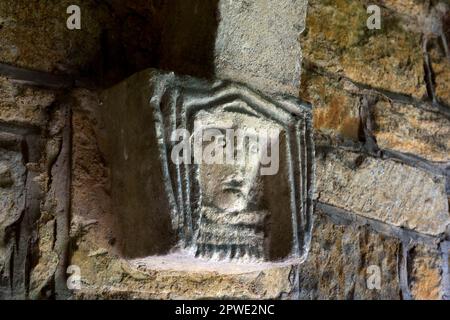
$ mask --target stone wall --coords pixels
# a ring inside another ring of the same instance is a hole
[[[313,259],[322,276],[312,276],[310,270],[304,277],[307,285],[302,294],[309,298],[362,298],[373,297],[374,292],[366,291],[361,283],[368,263],[380,266],[382,273],[381,298],[441,299],[448,296],[449,185],[450,125],[449,111],[450,101],[447,96],[448,76],[450,65],[447,40],[450,33],[448,3],[433,1],[330,1],[310,0],[306,31],[301,37],[304,56],[301,96],[314,104],[314,122],[316,131],[317,199],[320,213],[316,231],[322,230],[316,249],[321,260]],[[366,6],[377,3],[382,9],[382,25],[380,30],[369,30],[366,26]],[[329,244],[331,248],[327,254],[322,252]]]
[[[390,299],[444,299],[450,297],[449,261],[450,237],[449,221],[450,165],[450,59],[447,41],[450,37],[450,10],[448,1],[404,0],[309,0],[306,29],[299,38],[303,53],[300,97],[313,104],[316,145],[317,178],[315,220],[309,257],[296,269],[289,267],[222,270],[147,271],[137,263],[130,264],[117,250],[117,218],[112,214],[109,163],[105,157],[108,141],[99,112],[101,108],[100,91],[140,70],[153,67],[201,77],[214,77],[214,64],[211,46],[214,40],[216,1],[191,7],[178,0],[169,5],[163,1],[78,1],[83,11],[83,28],[79,32],[65,29],[67,1],[7,0],[0,4],[0,298],[211,298]],[[366,26],[368,4],[378,4],[382,9],[382,30],[369,30]],[[80,267],[83,290],[68,290],[66,281],[68,265]],[[370,289],[367,282],[379,271],[380,287]]]

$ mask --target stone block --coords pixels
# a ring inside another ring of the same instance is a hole
[[[91,64],[99,53],[101,31],[108,18],[104,5],[95,4],[90,1],[80,1],[76,3],[81,7],[82,30],[69,30],[65,24],[70,15],[66,13],[68,7],[74,3],[69,0],[58,1],[22,0],[8,0],[0,2],[0,62],[36,70],[58,73],[72,73]]]
[[[307,0],[284,0],[275,2],[267,0],[230,1],[222,0],[219,4],[219,23],[217,33],[215,49],[215,64],[216,76],[244,83],[267,93],[283,93],[297,96],[300,83],[300,75],[302,54],[298,37],[305,27],[305,21],[307,6]]]
[[[442,267],[443,263],[440,251],[436,248],[424,245],[416,245],[408,251],[408,265],[409,277],[408,281],[410,286],[411,295],[413,299],[420,300],[441,300],[443,296],[443,281],[442,277],[444,272]]]
[[[382,28],[378,30],[368,30],[366,23],[369,16],[366,10],[366,2],[350,0],[330,1],[310,0],[305,31],[301,37],[304,59],[324,68],[329,72],[335,73],[349,78],[353,81],[388,91],[410,95],[416,98],[422,98],[426,93],[424,78],[423,59],[420,42],[421,33],[404,28],[405,23],[401,16],[388,10],[382,10]]]
[[[316,151],[317,167],[317,196],[320,201],[365,217],[373,219],[426,234],[437,236],[445,233],[450,222],[448,200],[445,187],[446,178],[391,160],[382,160],[347,151],[332,150],[324,148]]]
[[[375,104],[372,112],[375,125],[374,133],[378,146],[383,149],[389,149],[418,156],[430,161],[439,162],[446,162],[450,161],[450,119],[445,115],[437,112],[430,107],[427,109],[425,107],[417,107],[412,105],[381,100]]]
[[[299,268],[299,298],[309,300],[323,299],[328,300],[361,300],[365,299],[397,300],[402,298],[398,265],[399,257],[401,253],[401,241],[395,238],[379,234],[366,225],[344,223],[343,221],[326,215],[321,209],[315,209],[315,222],[310,253],[307,259]],[[380,279],[372,279],[374,276]]]
[[[360,108],[359,97],[344,90],[343,86],[339,80],[327,77],[307,68],[303,70],[300,97],[308,101],[313,105],[314,127],[318,132],[332,136],[338,136],[356,141],[359,141],[360,121]]]
[[[55,93],[49,90],[24,86],[13,82],[6,78],[0,77],[0,121],[9,122],[19,124],[23,124],[39,126],[45,126],[47,110],[55,100]]]

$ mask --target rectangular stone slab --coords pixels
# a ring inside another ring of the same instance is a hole
[[[355,153],[336,149],[332,150],[325,148],[317,150],[317,193],[319,201],[354,213],[369,218],[384,222],[395,226],[402,227],[428,235],[437,236],[445,233],[450,222],[448,200],[445,188],[445,177],[408,166],[392,160],[383,160],[365,156]]]
[[[231,0],[221,0],[219,4],[219,11],[220,15],[215,48],[215,61],[216,75],[220,78],[224,78],[245,83],[253,87],[269,93],[283,93],[298,96],[302,55],[300,46],[299,37],[304,29],[308,0],[283,0],[279,1],[267,0],[247,0],[243,1]]]

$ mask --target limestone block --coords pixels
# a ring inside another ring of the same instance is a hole
[[[94,298],[117,299],[235,299],[276,299],[289,296],[294,291],[295,285],[293,278],[293,266],[289,265],[263,264],[244,264],[238,265],[227,262],[221,262],[213,263],[176,254],[129,261],[104,253],[88,257],[84,250],[79,250],[73,256],[72,263],[81,267],[82,285],[81,290],[74,291],[75,298],[90,299]]]
[[[105,15],[105,7],[99,4],[95,4],[90,1],[77,1],[81,9],[81,30],[69,30],[66,25],[66,21],[69,17],[66,10],[74,1],[66,0],[56,2],[45,0],[9,0],[0,2],[0,62],[42,71],[63,73],[72,72],[91,63],[99,52],[101,31],[104,23],[107,19]]]
[[[306,262],[299,266],[299,273],[300,299],[327,299],[334,300],[353,299],[357,300],[366,299],[381,299],[394,300],[401,299],[400,280],[398,264],[401,242],[395,238],[378,234],[368,226],[354,224],[346,225],[327,216],[322,211],[317,209],[315,213],[315,222],[310,253]],[[371,282],[370,276],[380,276],[379,283]]]
[[[305,60],[315,63],[330,72],[336,73],[349,78],[354,81],[389,91],[407,94],[421,99],[426,93],[426,88],[424,80],[423,59],[420,42],[422,33],[404,28],[406,24],[401,16],[387,10],[382,10],[382,30],[368,30],[366,23],[369,16],[366,10],[365,1],[344,0],[334,1],[310,0],[305,31],[301,38],[302,46]]]
[[[23,86],[0,76],[0,121],[34,125],[41,126],[45,125],[46,117],[46,110],[55,100],[55,93],[50,90],[28,87]]]
[[[416,155],[428,160],[438,162],[446,162],[450,161],[450,119],[443,114],[437,113],[433,110],[428,110],[410,105],[380,100],[373,108],[373,115],[375,123],[375,129],[374,133],[379,147],[383,149],[391,149],[397,151]]]
[[[332,136],[337,136],[358,141],[360,126],[359,97],[351,94],[345,90],[339,81],[319,74],[309,69],[303,70],[300,97],[308,101],[313,105],[314,127],[319,132]]]
[[[439,235],[445,232],[450,222],[448,200],[445,188],[445,177],[436,175],[390,160],[380,160],[351,152],[343,151],[317,150],[317,194],[319,201],[350,211],[362,216],[382,221],[388,224],[413,230],[430,235]]]
[[[437,98],[448,107],[450,104],[450,60],[440,48],[439,50],[439,41],[435,41],[437,46],[432,48],[430,53],[431,61],[432,66],[435,79],[435,89]]]
[[[307,6],[307,0],[286,0],[276,2],[268,0],[254,0],[238,1],[222,0],[219,4],[219,21],[215,49],[215,63],[216,75],[220,78],[225,78],[245,83],[257,89],[270,93],[286,93],[297,97],[300,84],[300,74],[302,54],[298,38],[305,26],[305,21]]]
[[[409,281],[412,298],[418,300],[439,300],[443,298],[442,273],[444,272],[442,268],[442,260],[440,251],[435,248],[423,245],[417,245],[409,251],[408,265],[410,272],[409,277]]]

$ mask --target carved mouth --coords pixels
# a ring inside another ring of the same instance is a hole
[[[243,194],[243,192],[241,188],[233,187],[225,187],[221,190],[228,192],[231,192],[237,194]]]

